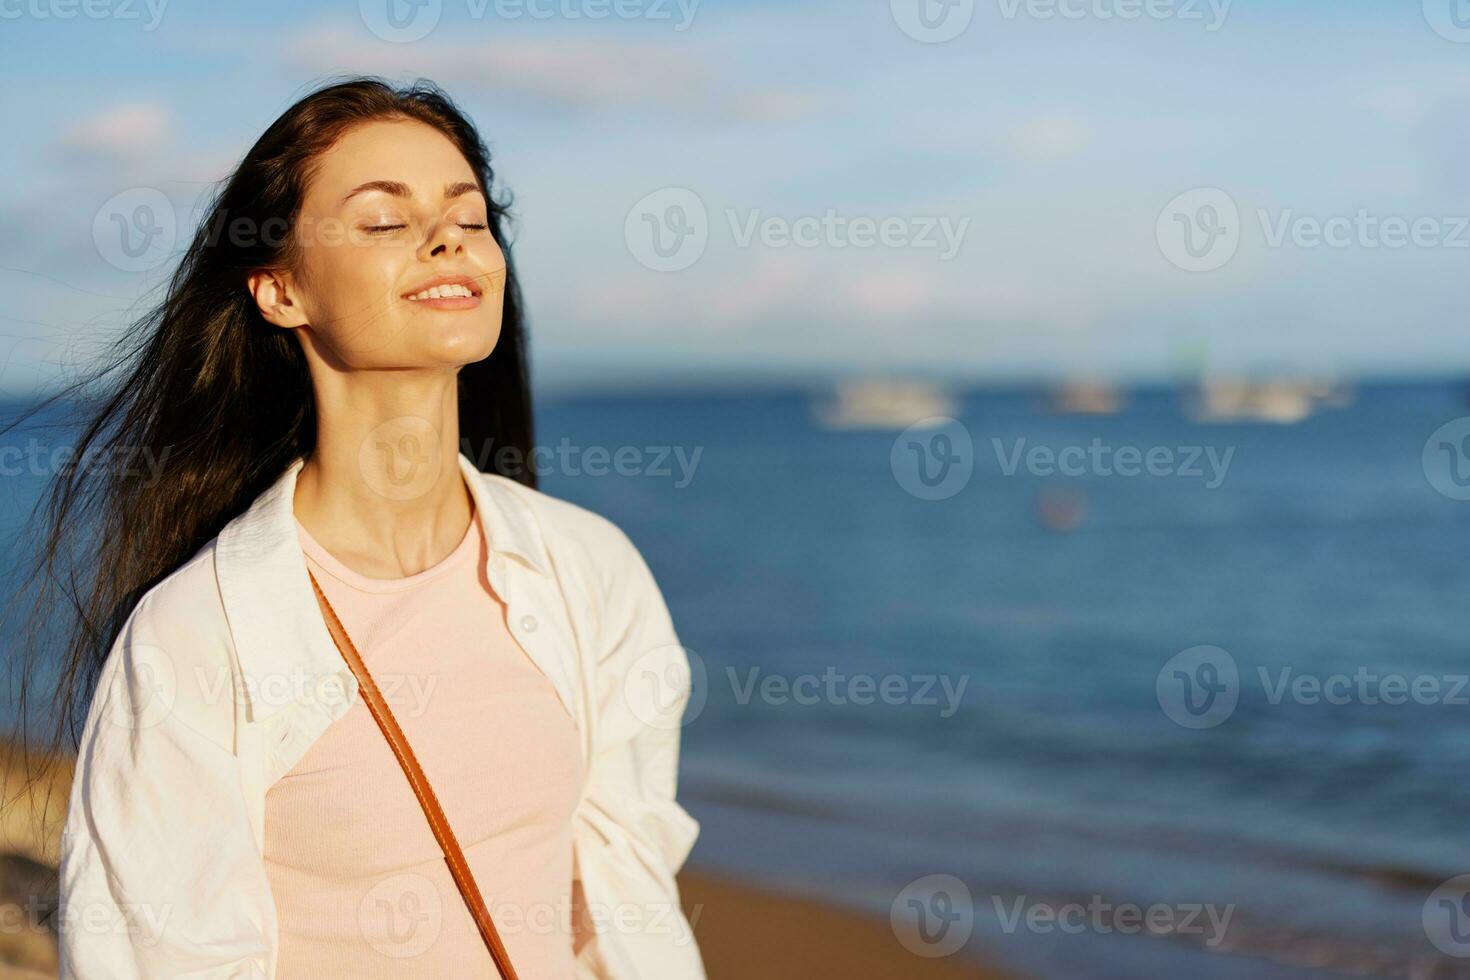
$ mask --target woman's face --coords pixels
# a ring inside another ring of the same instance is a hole
[[[503,253],[487,227],[487,202],[469,165],[452,142],[432,127],[414,121],[379,121],[356,126],[317,160],[294,231],[298,260],[291,276],[298,316],[318,344],[347,367],[360,369],[457,367],[483,359],[494,349],[501,327],[506,265]]]

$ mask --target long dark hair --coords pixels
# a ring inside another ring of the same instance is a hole
[[[508,200],[497,199],[488,149],[473,124],[437,86],[423,80],[402,88],[372,77],[354,77],[318,88],[295,103],[273,122],[218,188],[161,301],[127,332],[106,366],[57,392],[0,431],[7,431],[56,402],[81,408],[82,422],[72,461],[53,480],[33,516],[34,566],[19,592],[29,597],[17,706],[20,736],[30,746],[29,692],[45,674],[50,695],[39,704],[54,722],[49,749],[75,748],[101,665],[140,596],[196,553],[276,479],[295,457],[311,453],[317,435],[314,397],[304,355],[293,332],[266,325],[244,284],[251,271],[293,267],[291,235],[315,161],[351,128],[370,121],[407,119],[426,123],[450,138],[470,164],[489,202],[489,225],[507,260],[502,330],[491,356],[459,372],[459,436],[478,465],[532,486],[533,423],[520,292],[506,232]],[[88,460],[131,461],[132,465],[86,465]],[[60,643],[60,657],[46,655],[47,640]]]

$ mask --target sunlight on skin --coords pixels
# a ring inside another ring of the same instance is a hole
[[[318,444],[299,476],[295,502],[296,514],[312,535],[353,570],[377,579],[407,576],[432,565],[451,551],[467,530],[473,507],[458,468],[458,371],[492,353],[501,330],[506,261],[487,225],[487,203],[468,164],[451,141],[429,126],[413,121],[375,121],[352,129],[318,160],[294,232],[297,268],[253,273],[247,284],[268,324],[298,332],[318,402]],[[445,276],[460,277],[473,296],[409,299]]]

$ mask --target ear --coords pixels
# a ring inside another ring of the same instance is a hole
[[[259,270],[250,274],[247,280],[247,288],[265,320],[273,325],[284,328],[295,328],[308,324],[308,319],[302,306],[294,284],[284,272],[269,270]]]

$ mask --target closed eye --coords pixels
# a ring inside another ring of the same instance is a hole
[[[384,233],[403,229],[408,226],[404,224],[385,224],[365,226],[364,230],[370,233]],[[482,223],[459,223],[459,227],[467,231],[485,231],[489,225]]]

